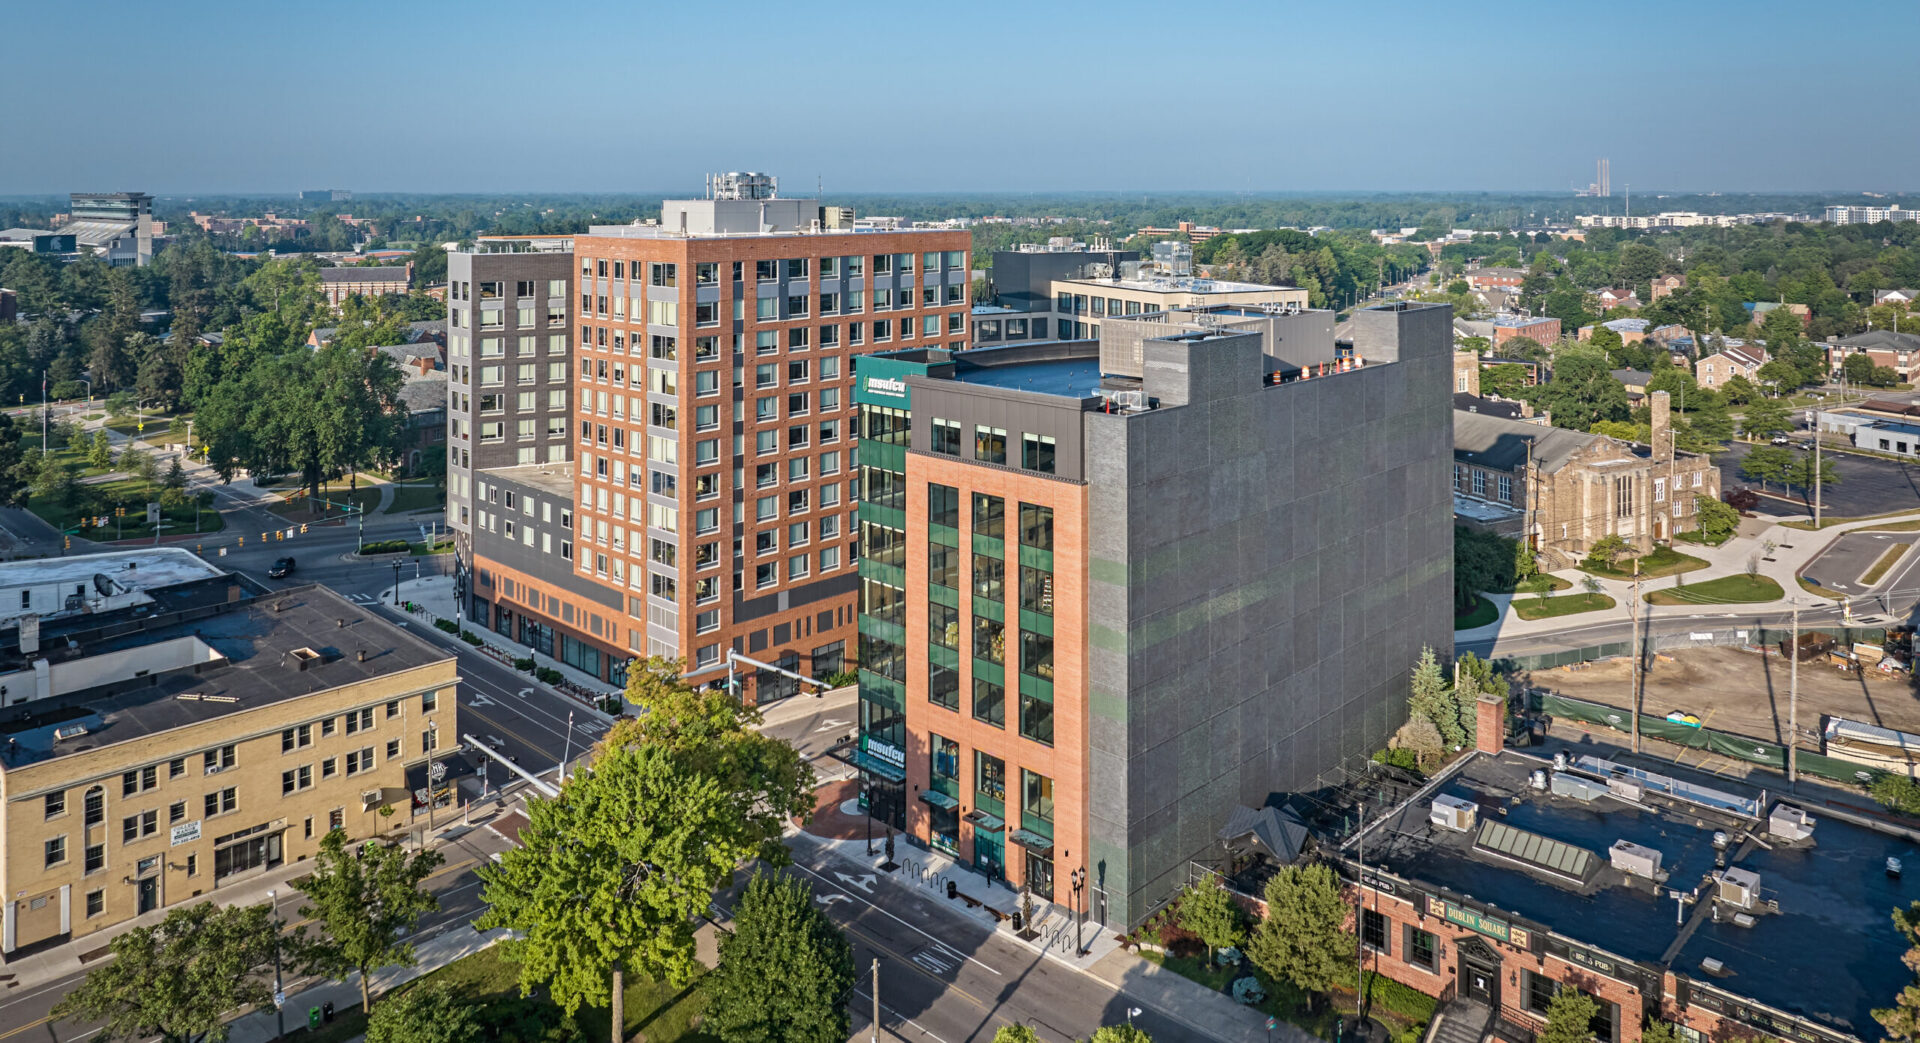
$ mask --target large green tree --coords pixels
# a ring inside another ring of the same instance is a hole
[[[1240,909],[1228,891],[1213,877],[1209,876],[1188,886],[1179,896],[1177,908],[1180,927],[1195,934],[1208,948],[1210,965],[1215,953],[1220,949],[1238,946],[1244,938]]]
[[[1343,896],[1340,881],[1332,868],[1324,863],[1284,866],[1269,880],[1264,893],[1269,911],[1248,943],[1248,955],[1253,964],[1272,980],[1285,981],[1304,991],[1317,994],[1327,992],[1352,966],[1355,946],[1345,927],[1352,910]]]
[[[1630,407],[1625,388],[1612,374],[1608,360],[1603,353],[1588,347],[1562,349],[1556,357],[1552,380],[1533,389],[1533,402],[1551,411],[1554,426],[1583,431],[1589,430],[1594,423],[1605,420],[1624,420],[1628,418]]]
[[[314,942],[314,955],[324,973],[343,980],[349,972],[358,972],[364,1012],[372,1009],[370,978],[375,971],[386,966],[411,966],[415,963],[414,947],[404,939],[417,925],[421,916],[439,908],[438,899],[423,887],[424,880],[444,861],[439,853],[425,850],[410,856],[401,846],[374,839],[351,846],[344,831],[335,829],[324,836],[311,873],[294,883],[309,901],[299,912],[321,925],[321,936]]]
[[[1424,648],[1410,678],[1409,710],[1411,715],[1428,720],[1438,731],[1447,748],[1456,748],[1466,744],[1467,735],[1461,724],[1461,715],[1458,702],[1446,676],[1431,647]]]
[[[1753,447],[1741,462],[1740,474],[1747,479],[1760,482],[1764,491],[1767,482],[1771,481],[1786,484],[1789,480],[1790,471],[1797,462],[1792,450],[1782,447],[1768,445]]]
[[[1089,1039],[1087,1043],[1152,1043],[1151,1037],[1143,1030],[1128,1023],[1105,1026],[1097,1029]]]
[[[54,1019],[103,1020],[101,1039],[135,1041],[159,1035],[166,1043],[222,1043],[228,1035],[228,1016],[242,1006],[265,1006],[272,1002],[271,971],[274,955],[276,922],[267,906],[225,907],[209,902],[177,908],[157,925],[134,928],[110,942],[110,959],[100,964],[52,1009]],[[280,939],[282,966],[305,967],[301,935]]]
[[[476,1043],[489,1037],[482,1007],[447,984],[427,982],[415,985],[389,998],[372,1012],[366,1023],[365,1043]]]
[[[758,873],[748,883],[735,910],[734,932],[720,938],[717,967],[705,982],[711,1000],[706,1025],[725,1043],[844,1043],[850,1032],[848,1002],[856,977],[851,946],[842,930],[825,917],[805,883],[786,877]]]
[[[1741,419],[1741,429],[1749,438],[1764,439],[1793,430],[1793,420],[1786,406],[1777,400],[1763,398],[1751,402],[1746,408]]]

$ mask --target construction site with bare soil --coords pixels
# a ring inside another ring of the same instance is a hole
[[[1777,648],[1767,653],[1739,646],[1713,646],[1678,650],[1652,657],[1642,680],[1640,713],[1658,718],[1676,714],[1692,717],[1700,727],[1781,743],[1787,741],[1793,668]],[[1802,750],[1819,750],[1822,723],[1829,716],[1920,734],[1920,699],[1906,670],[1883,671],[1871,664],[1844,671],[1826,656],[1815,656],[1798,663],[1797,714]],[[1532,686],[1574,698],[1626,709],[1631,707],[1632,661],[1624,657],[1529,672],[1519,678]]]

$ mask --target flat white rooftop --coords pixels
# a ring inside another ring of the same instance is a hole
[[[1279,286],[1184,276],[1168,276],[1133,279],[1067,279],[1055,280],[1060,283],[1093,288],[1121,289],[1139,292],[1189,293],[1266,293],[1285,292],[1306,293],[1297,287]]]
[[[88,600],[109,602],[115,607],[152,601],[144,591],[222,575],[224,571],[181,548],[153,547],[140,549],[0,563],[0,626],[26,615],[58,615],[41,595],[51,591],[63,597],[82,587]],[[102,595],[93,580],[97,574],[110,580],[115,593]],[[31,607],[22,611],[22,591],[31,592]]]

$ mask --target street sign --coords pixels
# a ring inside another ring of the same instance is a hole
[[[277,1009],[283,1008],[286,1000],[286,993],[282,990],[277,990],[273,996],[274,1007]]]
[[[1277,1026],[1277,1021],[1275,1017],[1271,1016],[1267,1020],[1266,1027],[1269,1032],[1273,1031]]]
[[[444,780],[447,770],[444,763],[436,762],[431,765],[429,772],[430,781],[437,782]]]

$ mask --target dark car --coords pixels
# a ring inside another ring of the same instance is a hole
[[[291,575],[296,570],[296,560],[290,556],[278,558],[269,569],[267,575],[272,578],[284,578]]]

